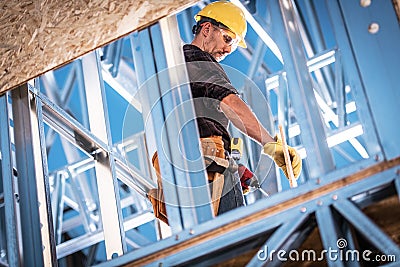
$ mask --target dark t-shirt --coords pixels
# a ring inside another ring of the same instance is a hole
[[[227,130],[229,121],[221,110],[219,106],[221,100],[230,94],[238,94],[237,90],[233,87],[222,66],[208,53],[193,45],[187,44],[183,47],[191,88],[198,124],[200,137],[222,136],[224,143],[225,150],[230,151],[230,136]]]

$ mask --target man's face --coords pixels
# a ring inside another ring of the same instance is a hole
[[[235,34],[228,30],[222,29],[209,23],[208,23],[207,27],[209,28],[209,35],[205,38],[204,45],[204,50],[213,56],[218,62],[224,59],[228,55],[236,49],[239,41]]]

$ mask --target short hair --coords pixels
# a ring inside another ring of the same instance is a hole
[[[199,34],[202,27],[201,23],[202,24],[206,22],[209,22],[214,25],[220,28],[228,30],[230,29],[225,25],[223,23],[219,22],[214,19],[208,17],[204,17],[202,16],[200,20],[192,27],[192,33],[195,35]]]

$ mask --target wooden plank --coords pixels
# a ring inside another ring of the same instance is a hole
[[[168,247],[158,252],[143,257],[124,266],[142,266],[161,259],[197,245],[216,238],[225,234],[247,226],[251,224],[283,211],[297,206],[301,204],[329,194],[336,190],[355,183],[376,174],[400,165],[400,157],[389,161],[384,161],[338,180],[301,195],[300,195],[254,214],[242,218],[238,220],[225,225],[216,229],[212,229],[208,232],[191,238],[173,246]]]
[[[199,0],[127,0],[123,1],[113,0],[83,0],[79,1],[51,0],[8,0],[0,2],[0,94],[46,72],[69,62],[91,51],[115,40],[136,30],[141,29],[152,24],[163,17],[177,13],[196,3]]]

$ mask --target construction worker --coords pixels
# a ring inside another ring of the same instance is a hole
[[[247,25],[244,14],[240,8],[230,2],[218,1],[205,6],[195,17],[196,23],[193,27],[194,38],[191,44],[184,45],[183,49],[189,76],[199,132],[205,157],[211,151],[213,157],[227,160],[230,149],[230,136],[227,129],[229,120],[242,132],[263,146],[263,152],[271,157],[288,177],[285,163],[282,144],[277,138],[273,138],[261,124],[249,107],[240,97],[237,91],[233,86],[219,62],[235,50],[238,46],[246,48],[245,37],[247,29]],[[219,205],[215,211],[216,215],[243,205],[243,199],[238,176],[231,175],[225,170],[224,175],[224,189],[219,200]],[[298,177],[301,171],[301,158],[293,147],[288,147],[291,159],[294,176]],[[222,172],[214,169],[207,168],[209,183],[214,182],[215,174]],[[158,170],[158,159],[153,157],[153,162]],[[225,164],[212,164],[216,166]]]

